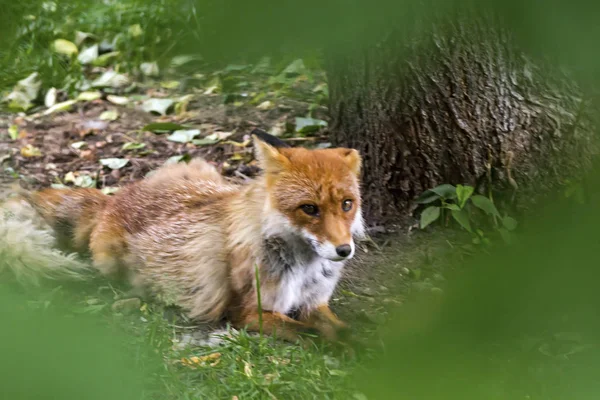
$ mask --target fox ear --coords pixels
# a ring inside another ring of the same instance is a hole
[[[274,147],[261,140],[256,135],[252,135],[255,152],[255,156],[258,161],[260,168],[264,170],[267,173],[272,174],[276,174],[282,171],[289,166],[290,162],[288,158],[282,154]]]
[[[362,161],[361,157],[358,151],[354,149],[344,148],[335,149],[345,161],[351,170],[355,175],[359,176],[361,171]]]

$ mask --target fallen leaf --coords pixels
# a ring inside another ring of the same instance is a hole
[[[72,148],[77,149],[82,149],[82,148],[87,146],[87,142],[83,141],[78,141],[80,142],[75,142],[70,145]]]
[[[126,151],[127,150],[135,150],[144,148],[147,145],[144,143],[130,142],[126,142],[122,147],[122,150]]]
[[[143,104],[142,107],[145,112],[153,113],[157,113],[161,115],[166,115],[168,110],[175,102],[171,99],[163,99],[154,98],[146,100]]]
[[[189,103],[194,97],[194,96],[190,94],[181,97],[178,99],[175,105],[175,113],[179,115],[186,112],[187,111],[187,107]]]
[[[67,40],[63,39],[56,39],[53,44],[54,50],[55,52],[69,56],[71,56],[78,53],[78,51],[77,46],[73,43]]]
[[[187,143],[191,142],[194,138],[200,134],[200,130],[198,129],[193,129],[191,130],[180,130],[174,131],[171,135],[167,137],[167,140],[180,143]]]
[[[92,86],[100,88],[105,87],[109,87],[118,88],[123,87],[128,85],[130,81],[128,77],[122,74],[120,74],[115,71],[110,70],[105,72],[98,78],[91,83]]]
[[[166,89],[175,89],[179,87],[181,82],[173,80],[171,81],[164,81],[160,83],[161,87],[165,88]]]
[[[148,76],[155,77],[159,75],[159,68],[157,63],[155,62],[145,62],[140,65],[140,69],[142,73],[146,76]]]
[[[17,82],[11,93],[5,98],[9,103],[9,108],[26,111],[33,106],[33,102],[37,97],[41,86],[41,82],[38,77],[38,73],[34,72],[27,77]]]
[[[221,86],[221,82],[219,78],[217,77],[212,80],[208,85],[205,91],[204,92],[205,95],[212,94],[217,92],[220,91]]]
[[[98,91],[83,91],[85,92],[81,92],[77,97],[76,100],[81,101],[93,101],[101,98],[102,94]]]
[[[99,57],[99,48],[97,44],[87,48],[80,53],[78,57],[78,60],[81,64],[86,65],[91,63]]]
[[[272,102],[267,100],[261,103],[256,107],[258,110],[265,111],[273,109],[275,106],[276,105]]]
[[[88,160],[92,160],[95,158],[93,150],[89,149],[85,150],[81,150],[80,153],[80,158]]]
[[[167,165],[172,164],[176,164],[180,162],[184,162],[189,161],[190,157],[190,156],[186,154],[187,155],[181,155],[173,156],[167,159],[164,164]]]
[[[57,94],[57,89],[53,87],[47,91],[45,98],[44,103],[46,107],[51,107],[56,104]]]
[[[114,104],[119,105],[125,105],[129,103],[129,99],[126,97],[112,95],[108,95],[107,98],[108,101]]]
[[[276,136],[280,136],[284,133],[286,132],[286,121],[279,121],[273,126],[269,132],[271,135]]]
[[[327,122],[323,120],[310,118],[304,118],[296,117],[295,121],[296,127],[296,132],[301,133],[308,133],[317,131],[321,128],[327,126]]]
[[[128,164],[129,160],[128,159],[112,158],[108,158],[104,159],[99,159],[100,164],[109,168],[113,170],[118,170],[122,168]]]
[[[101,67],[107,66],[112,60],[113,59],[120,55],[120,51],[112,51],[107,53],[106,53],[99,56],[94,60],[92,61],[92,65],[96,66]]]
[[[175,131],[177,130],[186,129],[186,127],[182,125],[174,123],[168,122],[160,122],[158,123],[152,123],[147,125],[142,128],[143,131],[146,131],[158,133],[163,133]]]
[[[75,43],[78,47],[79,46],[84,42],[89,39],[94,39],[95,37],[96,36],[91,33],[79,31],[75,31]]]
[[[208,355],[197,357],[198,356],[193,356],[189,358],[181,358],[182,365],[183,364],[190,367],[194,367],[204,365],[210,361],[214,361],[209,366],[216,366],[220,360],[221,353],[217,352]]]
[[[115,110],[109,110],[102,112],[99,117],[100,120],[105,121],[114,121],[118,119],[119,115],[117,111]]]
[[[38,157],[42,155],[42,154],[40,149],[30,144],[28,144],[20,150],[21,155],[25,157]]]
[[[86,188],[95,188],[96,186],[96,181],[89,175],[78,175],[74,180],[74,185],[79,187]]]
[[[86,120],[82,125],[84,135],[91,131],[100,131],[104,130],[108,127],[108,123],[104,121],[96,120]]]
[[[68,100],[54,105],[43,112],[43,115],[48,115],[57,112],[67,111],[78,101],[74,100]]]
[[[105,187],[101,189],[101,192],[105,194],[106,195],[111,195],[119,191],[120,188],[118,187]]]
[[[209,145],[217,143],[219,140],[217,139],[203,138],[201,139],[197,139],[192,141],[192,144],[199,146]]]
[[[75,177],[76,178],[74,173],[70,171],[70,172],[67,173],[63,179],[64,182],[67,183],[72,183],[75,181]]]

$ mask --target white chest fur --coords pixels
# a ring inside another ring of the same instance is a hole
[[[317,256],[313,251],[307,252],[280,242],[272,242],[267,245],[268,250],[264,260],[267,274],[276,278],[277,284],[276,289],[262,292],[262,304],[264,309],[286,314],[294,310],[305,309],[311,309],[328,302],[340,278],[344,263],[343,261],[337,262]]]
[[[286,314],[293,310],[300,309],[311,309],[328,302],[336,286],[341,274],[343,262],[335,262],[318,257],[311,262],[305,265],[298,265],[293,268],[282,276],[281,284],[273,301],[272,308],[274,311]]]

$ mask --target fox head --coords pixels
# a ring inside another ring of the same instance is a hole
[[[338,261],[352,258],[355,252],[354,238],[364,235],[363,221],[361,211],[361,199],[359,187],[359,177],[361,166],[361,159],[357,150],[345,148],[310,150],[302,148],[275,148],[254,136],[254,144],[259,165],[263,169],[268,196],[264,211],[268,219],[264,230],[266,235],[277,235],[292,233],[300,235],[318,255],[329,260]]]

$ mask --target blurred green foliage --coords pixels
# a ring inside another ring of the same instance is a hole
[[[386,328],[386,355],[365,367],[359,377],[369,399],[409,398],[408,399],[593,399],[600,395],[600,383],[596,376],[600,368],[600,313],[598,254],[600,217],[599,176],[597,172],[589,177],[588,200],[583,205],[560,196],[554,202],[541,208],[537,217],[528,219],[526,228],[513,246],[475,257],[463,265],[456,265],[458,272],[449,278],[450,283],[443,298],[417,297],[401,308]]]
[[[103,319],[86,314],[70,315],[64,313],[66,305],[62,305],[62,312],[52,309],[34,309],[27,303],[31,298],[18,293],[3,284],[0,288],[0,312],[2,328],[0,344],[0,396],[4,399],[129,399],[141,398],[144,393],[146,376],[140,361],[152,354],[148,348],[138,347],[134,353],[127,345],[129,339],[122,331],[110,328]]]

